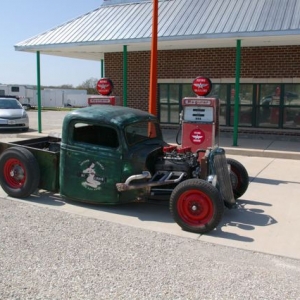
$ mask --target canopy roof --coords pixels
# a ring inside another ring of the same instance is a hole
[[[288,45],[299,45],[300,27],[300,0],[161,0],[159,3],[158,50],[228,47],[236,47],[236,39],[242,39],[242,47]],[[143,0],[137,1],[119,0],[105,2],[97,9],[33,37],[20,42],[16,44],[14,50],[45,54],[99,61],[104,58],[104,53],[123,51],[123,45],[127,45],[128,51],[139,51],[150,50],[152,27],[152,12],[153,6],[152,1]]]

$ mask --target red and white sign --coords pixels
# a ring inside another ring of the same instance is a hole
[[[197,97],[191,98],[186,97],[182,99],[182,105],[185,106],[214,106],[215,98],[195,98]]]
[[[111,80],[107,78],[101,78],[97,83],[97,84],[96,88],[99,94],[106,96],[110,95],[113,89],[113,84]]]
[[[88,98],[88,104],[89,106],[94,105],[116,105],[116,97],[114,96],[106,96],[108,97],[103,96],[100,96],[96,97],[92,97]]]
[[[195,129],[190,132],[190,139],[193,144],[198,145],[202,144],[205,140],[205,133],[200,129]]]
[[[192,89],[195,94],[199,96],[207,96],[210,92],[212,88],[212,84],[209,78],[201,76],[200,76],[195,79],[194,80],[192,84]]]

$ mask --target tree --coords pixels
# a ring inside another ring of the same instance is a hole
[[[91,78],[86,80],[80,85],[75,88],[80,89],[85,89],[87,90],[87,94],[98,94],[96,88],[96,87],[98,80],[97,78],[93,78],[93,77]]]

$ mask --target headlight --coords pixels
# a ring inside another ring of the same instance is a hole
[[[23,119],[24,118],[28,117],[28,116],[25,110],[24,110],[22,114]]]
[[[217,184],[217,176],[215,175],[209,175],[207,179],[207,181],[213,185],[214,186],[218,185]]]

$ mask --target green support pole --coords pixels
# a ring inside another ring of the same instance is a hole
[[[233,146],[238,146],[238,134],[239,114],[239,104],[240,84],[240,78],[241,58],[241,40],[237,40],[236,59],[236,69],[235,88],[235,93],[234,116],[234,129],[233,142]]]
[[[101,78],[105,77],[104,76],[104,61],[105,60],[101,59]]]
[[[127,45],[124,45],[123,48],[123,106],[126,107],[127,107]]]
[[[38,109],[38,132],[40,133],[42,132],[41,119],[41,88],[40,71],[40,53],[41,52],[37,51],[37,91]]]

